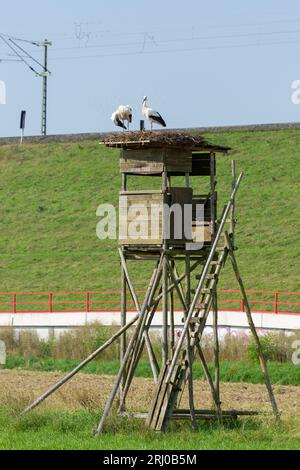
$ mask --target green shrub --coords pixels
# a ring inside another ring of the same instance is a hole
[[[290,362],[293,353],[292,342],[299,337],[299,333],[287,334],[284,332],[276,333],[278,332],[270,332],[260,337],[260,341],[265,358],[269,361],[279,362],[283,363]],[[259,360],[257,347],[252,336],[248,346],[248,356],[250,360],[256,362]]]

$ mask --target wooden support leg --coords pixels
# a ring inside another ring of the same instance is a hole
[[[195,410],[194,399],[193,378],[193,361],[191,349],[190,344],[190,332],[188,332],[187,335],[187,350],[188,372],[188,385],[189,401],[189,405],[191,420],[193,430],[194,429],[196,429],[196,421]]]
[[[164,255],[163,267],[162,286],[162,292],[163,296],[162,301],[162,313],[163,317],[162,322],[163,322],[162,337],[162,363],[163,367],[167,362],[168,358],[168,274],[167,259],[167,255]]]
[[[190,344],[190,331],[188,331],[187,336],[187,347],[188,377],[188,385],[189,403],[192,425],[195,430],[196,427],[196,421],[194,401],[193,382],[193,367],[192,369],[193,359]],[[168,269],[172,280],[174,284],[183,307],[184,315],[186,317],[190,302],[190,262],[189,257],[186,261],[186,272],[185,274],[187,290],[186,298],[185,300],[181,285],[177,283],[176,276],[172,268],[167,261]]]
[[[183,308],[184,314],[186,314],[187,307],[182,288],[178,279],[175,274],[170,264],[167,259],[167,268],[174,286],[176,290]]]
[[[158,379],[159,373],[159,365],[154,352],[149,335],[149,333],[147,329],[144,334],[145,338],[147,338],[146,345],[146,346],[148,353],[149,358],[150,358],[151,366],[153,373],[154,377],[154,381],[156,384]]]
[[[181,283],[183,281],[185,277],[185,273],[179,276],[178,275],[177,273],[177,281],[168,286],[168,292],[170,292],[175,289],[177,285],[183,293]],[[196,261],[191,268],[191,272],[194,271],[199,264],[199,261]],[[160,293],[154,300],[153,302],[155,302],[158,300],[162,299],[162,293]],[[175,274],[176,272],[176,267],[174,272]],[[182,297],[184,298],[184,296],[182,293]]]
[[[117,394],[127,365],[128,359],[131,353],[133,347],[136,341],[137,336],[143,325],[143,315],[139,315],[139,319],[137,324],[136,329],[129,343],[118,374],[115,381],[112,391],[104,409],[104,411],[95,435],[99,435],[103,430],[104,424],[106,419],[110,412],[113,405],[114,400]]]
[[[189,404],[192,425],[193,429],[196,429],[196,421],[194,401],[193,378],[193,361],[191,349],[191,345],[190,330],[188,330],[187,335],[187,350],[188,372],[188,382]],[[186,284],[186,309],[184,313],[185,318],[190,307],[191,299],[191,284],[190,261],[190,257],[187,255],[185,259],[185,264],[186,278],[185,276]]]
[[[126,323],[127,312],[126,297],[126,275],[125,275],[123,267],[121,265],[121,327],[123,327]],[[125,355],[126,349],[126,332],[124,332],[124,333],[120,338],[120,363],[122,364]],[[126,381],[126,371],[124,371],[124,372],[120,389],[120,400],[121,398],[123,389],[125,385]],[[122,411],[125,411],[125,406],[126,408],[125,401],[123,407]]]
[[[232,242],[232,246],[234,249],[235,243],[235,237],[234,239],[235,233],[235,226],[236,222],[235,221],[235,200],[232,205],[232,207],[230,217],[231,222],[230,223],[230,233]],[[232,187],[233,189],[236,183],[236,167],[235,162],[233,159],[232,161],[231,167],[232,171]]]
[[[243,297],[248,323],[256,344],[259,356],[260,363],[264,377],[266,386],[268,392],[274,415],[278,420],[280,416],[270,380],[267,365],[260,342],[251,314],[251,310],[246,293],[242,279],[239,272],[237,262],[234,253],[231,240],[227,232],[225,232],[225,236],[228,249],[228,254],[230,258],[234,272],[240,288]]]
[[[172,357],[174,351],[175,345],[175,335],[174,316],[174,292],[172,289],[170,292],[170,316],[169,314],[170,322],[170,353]],[[172,273],[174,273],[175,263],[174,261],[171,261],[170,266]]]
[[[219,403],[218,410],[220,410],[220,375],[219,352],[219,347],[218,324],[218,314],[217,293],[216,288],[214,288],[212,305],[213,309],[213,321],[214,343],[214,357],[215,379],[215,386],[217,402]]]
[[[129,290],[137,312],[140,312],[141,310],[140,304],[135,291],[133,285],[131,281],[127,267],[126,260],[124,256],[123,252],[121,248],[119,248],[119,252],[120,256],[123,275],[125,278],[125,282],[127,282]],[[148,335],[147,337],[146,335],[145,339],[150,362],[154,378],[158,377],[157,376],[157,370],[154,366],[153,358],[151,355],[152,348],[150,342]],[[124,384],[126,381],[126,377],[124,377]],[[126,371],[123,373],[126,374]]]
[[[123,327],[108,340],[83,361],[81,363],[58,382],[42,395],[38,398],[21,413],[21,416],[34,409],[53,393],[59,389],[63,385],[67,382],[74,376],[86,365],[94,359],[103,351],[108,347],[115,341],[130,327],[138,320],[140,316],[136,315],[132,320]]]
[[[144,335],[141,340],[142,341],[137,341],[135,349],[133,352],[130,364],[128,371],[125,385],[123,391],[118,411],[121,413],[124,401],[124,404],[137,366],[145,344],[145,338],[148,334],[148,330],[150,326],[159,302],[156,302],[153,307],[151,312],[146,326],[144,330]],[[154,378],[156,383],[159,375],[159,367],[150,341],[149,339],[149,343],[151,347],[151,353],[149,356],[152,362],[150,367],[156,372]]]
[[[200,346],[199,341],[197,341],[196,346],[201,363],[205,376],[210,387],[213,401],[216,407],[216,410],[218,414],[219,417],[221,413],[220,404],[220,403],[217,391],[208,368],[203,352]]]
[[[124,391],[124,395],[126,395],[130,386],[135,370],[137,366],[144,347],[145,341],[148,349],[149,358],[155,381],[159,373],[159,367],[148,335],[148,331],[150,327],[159,302],[159,300],[152,301],[153,298],[161,278],[162,273],[160,268],[159,274],[156,279],[156,283],[152,285],[151,295],[150,293],[149,309],[151,306],[151,310],[145,313],[145,317],[143,333],[138,336],[136,344],[132,353],[131,363],[130,364],[127,375],[127,379]]]
[[[191,301],[191,282],[190,263],[190,257],[187,255],[185,258],[185,268],[186,274],[185,278],[186,284],[186,299],[187,311],[188,311]]]
[[[137,340],[143,333],[146,318],[145,314],[151,303],[153,298],[154,293],[156,289],[153,289],[153,285],[156,288],[157,281],[160,275],[162,267],[163,255],[158,264],[158,265],[154,271],[149,284],[145,298],[139,317],[137,324],[136,329],[129,343],[122,363],[118,374],[115,381],[112,391],[104,409],[103,414],[96,432],[96,435],[100,435],[103,430],[104,425],[105,421],[111,410],[114,401],[119,389],[122,379],[123,375],[128,363],[128,360],[130,357]]]
[[[167,374],[165,378],[165,382],[168,383],[170,380],[174,370],[176,366],[177,361],[187,334],[190,324],[190,320],[192,319],[195,309],[197,303],[203,287],[212,262],[215,256],[220,239],[223,232],[227,217],[231,208],[232,203],[238,189],[241,181],[243,177],[243,173],[241,173],[238,179],[234,190],[232,193],[225,210],[221,221],[219,225],[217,233],[215,237],[205,264],[202,271],[200,278],[197,285],[196,290],[187,315],[185,323],[183,327],[181,335],[179,339]]]

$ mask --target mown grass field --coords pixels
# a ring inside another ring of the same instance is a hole
[[[199,424],[197,431],[192,431],[188,424],[181,425],[177,423],[172,425],[170,432],[165,433],[162,438],[161,434],[146,430],[140,422],[116,421],[113,417],[108,424],[107,432],[96,439],[93,434],[99,420],[99,413],[87,411],[68,412],[56,411],[47,411],[30,414],[21,419],[5,409],[0,409],[0,450],[19,450],[23,449],[30,450],[72,450],[122,450],[127,449],[146,450],[209,450],[213,449],[224,450],[243,450],[247,449],[268,450],[274,450],[278,449],[287,450],[299,448],[299,422],[292,420],[275,425],[273,421],[248,419],[242,420],[237,424],[225,424],[220,427],[214,424]]]
[[[96,210],[99,204],[112,203],[117,207],[120,184],[118,152],[104,148],[95,141],[77,143],[64,143],[9,145],[0,146],[0,185],[1,207],[0,230],[0,291],[25,291],[104,290],[115,289],[119,281],[119,265],[116,248],[117,241],[100,241],[96,236]],[[237,233],[238,259],[247,288],[300,291],[299,269],[300,241],[299,195],[300,183],[299,149],[300,135],[298,129],[266,132],[242,132],[207,135],[212,141],[232,147],[231,155],[226,157],[220,156],[218,160],[218,186],[220,206],[224,203],[230,191],[230,161],[233,157],[237,162],[237,169],[245,171],[245,177],[238,195],[237,215],[238,219]],[[231,288],[235,286],[231,272],[227,267],[222,278],[219,288]],[[136,263],[131,268],[140,280],[147,277],[145,263]],[[131,189],[141,184],[141,180],[134,179],[129,182]],[[196,184],[199,191],[207,183],[198,180]],[[147,187],[151,188],[152,181],[147,180]]]

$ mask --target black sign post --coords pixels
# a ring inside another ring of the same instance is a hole
[[[23,110],[21,112],[20,122],[21,136],[21,144],[23,141],[25,128],[26,116],[26,112],[27,111]]]

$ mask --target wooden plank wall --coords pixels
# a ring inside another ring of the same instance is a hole
[[[164,167],[164,153],[163,149],[148,148],[146,149],[127,150],[123,149],[121,150],[120,169],[121,173],[136,174],[144,175],[157,174],[162,174]]]
[[[129,193],[123,192],[120,194],[119,209],[119,228],[120,236],[119,241],[121,245],[158,245],[162,244],[163,238],[162,219],[164,196],[162,192],[148,192],[139,192]],[[128,236],[128,227],[134,219],[135,221],[137,216],[139,216],[138,221],[141,225],[141,227],[147,228],[147,236],[141,236],[137,239],[133,239]],[[147,215],[142,211],[138,214],[138,206],[140,205],[147,210]],[[133,205],[137,207],[130,214],[130,209]],[[151,208],[155,210],[151,213]],[[153,239],[153,233],[154,232],[155,236]]]
[[[125,149],[121,150],[120,169],[121,173],[141,175],[150,175],[161,174],[165,169],[169,172],[179,172],[184,174],[192,171],[192,155],[190,149],[174,149],[152,148],[147,148],[145,149]]]

